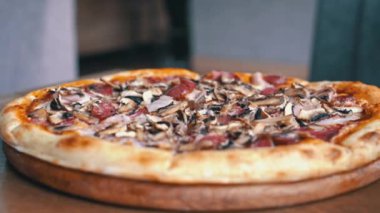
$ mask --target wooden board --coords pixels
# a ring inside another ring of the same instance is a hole
[[[322,199],[337,195],[366,185],[380,178],[380,160],[379,160],[357,170],[323,178],[291,183],[285,184],[262,184],[258,185],[252,184],[230,185],[187,185],[165,184],[141,181],[112,177],[69,169],[54,165],[37,159],[28,155],[19,152],[8,145],[4,144],[4,151],[10,163],[21,173],[32,179],[51,187],[67,193],[100,201],[109,203],[150,208],[178,210],[233,210],[256,209],[285,206],[308,202]]]

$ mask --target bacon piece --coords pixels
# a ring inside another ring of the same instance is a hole
[[[273,147],[274,145],[270,137],[268,136],[260,136],[252,143],[251,147]]]
[[[274,135],[272,138],[273,141],[276,146],[279,145],[289,145],[297,143],[299,141],[299,137],[298,134],[294,133],[286,133],[288,134],[284,134]]]
[[[212,143],[214,147],[218,147],[221,144],[227,140],[227,137],[223,135],[220,135],[211,134],[207,135],[203,137],[199,140],[199,143],[211,142]]]
[[[101,120],[102,120],[116,113],[116,110],[112,103],[108,101],[103,100],[98,104],[94,104],[91,109],[91,115]]]
[[[221,125],[225,125],[229,123],[232,119],[232,117],[228,115],[220,115],[217,120]]]
[[[135,111],[136,112],[129,116],[132,118],[134,118],[142,114],[148,114],[148,111],[146,107],[142,107],[144,108],[140,108]]]
[[[244,113],[245,111],[245,109],[237,105],[234,105],[229,113],[229,115],[234,116],[238,116]]]
[[[163,79],[163,78],[155,76],[148,76],[150,77],[146,77],[146,79],[149,83],[153,84],[158,83],[164,80]]]
[[[266,82],[275,86],[283,84],[286,82],[286,78],[284,76],[276,75],[264,75],[263,77]]]
[[[176,100],[180,100],[184,99],[185,96],[190,93],[195,89],[196,85],[197,84],[192,81],[184,78],[181,78],[179,84],[174,86],[167,91],[166,95],[173,97]]]
[[[270,87],[263,89],[260,93],[260,94],[265,95],[272,95],[276,93],[278,91],[277,88],[271,87]]]
[[[320,130],[316,130],[308,128],[301,129],[302,132],[305,132],[316,138],[326,141],[330,141],[334,136],[338,134],[343,125],[332,125],[334,126],[329,126]]]
[[[340,95],[335,97],[334,97],[332,101],[333,101],[334,104],[339,105],[350,106],[355,105],[355,100],[353,96],[349,95]]]
[[[101,83],[94,83],[96,84],[92,84],[86,87],[85,89],[87,92],[92,91],[100,94],[105,95],[111,96],[113,92],[113,88],[109,85]]]

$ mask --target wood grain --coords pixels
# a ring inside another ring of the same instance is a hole
[[[321,199],[337,195],[366,185],[376,180],[380,177],[380,162],[379,160],[355,171],[339,174],[323,178],[285,184],[268,184],[256,185],[252,184],[234,185],[185,185],[165,184],[132,180],[106,176],[97,174],[88,173],[56,166],[19,152],[4,143],[4,151],[10,163],[20,172],[28,177],[46,185],[64,192],[108,203],[159,209],[184,210],[197,210],[201,211],[212,210],[232,210],[257,209],[292,205]]]

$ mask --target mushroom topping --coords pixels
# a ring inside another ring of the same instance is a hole
[[[344,117],[339,116],[335,116],[325,119],[321,120],[317,122],[316,123],[316,124],[321,125],[329,125],[342,124],[347,123],[347,122],[361,119],[361,115],[359,114],[354,114]]]
[[[266,126],[262,127],[262,126],[259,128],[264,128],[268,126],[271,127],[277,127],[281,129],[294,129],[299,128],[299,124],[298,123],[294,117],[290,115],[287,116],[277,117],[276,117],[259,120],[255,120],[253,123],[254,125],[257,124],[263,124]]]
[[[160,88],[154,87],[149,90],[152,94],[154,96],[159,96],[163,94]]]
[[[99,120],[96,118],[89,115],[88,113],[82,112],[73,111],[73,115],[80,120],[83,121],[88,124],[93,124],[98,123]]]
[[[361,113],[364,110],[360,107],[334,107],[334,111],[335,110],[340,113],[343,114]]]
[[[130,96],[135,97],[141,97],[143,96],[139,93],[131,90],[126,90],[122,92],[121,95],[122,97],[126,97]]]
[[[172,97],[164,95],[163,94],[160,98],[150,104],[147,105],[148,112],[153,112],[158,110],[162,108],[164,108],[172,104],[174,101]]]
[[[60,103],[58,98],[54,98],[51,102],[50,105],[50,109],[56,111],[63,110],[64,108]]]
[[[269,87],[273,87],[273,86],[265,81],[262,74],[263,73],[257,72],[252,75],[252,79],[251,80],[253,84],[253,88],[254,87],[257,89],[262,90]]]
[[[284,94],[288,96],[293,97],[305,98],[309,97],[310,94],[308,90],[307,90],[303,87],[299,88],[295,88],[294,87],[286,89]]]
[[[363,117],[362,103],[349,94],[337,93],[331,83],[319,84],[293,83],[289,89],[288,81],[285,77],[271,75],[253,74],[250,83],[243,82],[237,75],[225,72],[214,71],[197,81],[182,77],[137,77],[123,82],[115,81],[110,82],[103,79],[90,85],[81,87],[64,87],[50,90],[44,99],[34,102],[27,112],[31,121],[45,126],[48,121],[54,131],[74,130],[81,134],[101,137],[120,144],[131,143],[141,146],[169,149],[179,152],[207,149],[228,149],[250,147],[269,147],[297,143],[301,137],[315,137],[329,140],[340,130],[334,126],[342,126]]]
[[[159,113],[161,114],[159,115],[165,116],[172,115],[170,114],[175,114],[178,110],[182,110],[187,107],[188,103],[189,102],[181,102],[174,104],[164,108],[160,108]]]
[[[316,94],[313,94],[321,100],[326,101],[328,102],[332,100],[335,92],[333,88],[328,88],[326,89],[325,89],[321,91],[317,91]]]
[[[136,132],[132,131],[119,131],[121,132],[116,132],[115,135],[115,137],[129,137],[131,138],[136,137]]]
[[[119,123],[115,123],[115,124],[108,126],[107,128],[97,132],[94,134],[100,137],[104,137],[108,135],[117,134],[115,133],[124,134],[119,132],[125,132],[127,128],[125,127],[127,126]]]
[[[56,113],[55,113],[49,116],[48,118],[49,122],[55,125],[60,123],[63,122],[63,112],[58,112]]]
[[[48,117],[48,115],[47,111],[43,108],[39,108],[28,114],[28,117],[32,119],[33,121],[38,122],[43,122],[47,121]]]
[[[321,114],[326,114],[324,108],[320,108],[306,109],[299,106],[301,105],[296,105],[294,108],[294,114],[298,119],[305,120],[310,120],[310,121],[317,116],[319,116]]]
[[[143,98],[143,102],[144,100],[145,105],[147,105],[151,103],[153,97],[153,93],[149,90],[147,91],[145,91],[142,96]]]
[[[244,147],[253,141],[254,139],[255,138],[250,135],[246,134],[240,134],[240,136],[236,139],[234,141],[234,146],[237,147]]]
[[[127,98],[122,98],[119,102],[121,103],[118,109],[118,112],[123,113],[129,113],[133,111],[137,106],[136,102],[131,99]]]
[[[284,114],[285,116],[290,115],[294,114],[293,113],[293,106],[294,106],[291,102],[287,102],[287,103],[284,108]]]
[[[236,91],[240,92],[242,94],[247,97],[251,96],[257,93],[257,91],[251,86],[247,84],[241,84],[239,85],[235,85],[231,88],[234,89]]]
[[[285,100],[283,96],[272,96],[274,97],[270,97],[259,99],[254,100],[250,102],[250,106],[255,106],[253,107],[260,106],[274,106],[283,104]]]

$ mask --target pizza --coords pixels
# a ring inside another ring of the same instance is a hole
[[[295,78],[255,73],[213,71],[203,75],[183,69],[150,69],[122,72],[97,79],[81,80],[34,91],[10,103],[0,113],[0,133],[5,143],[20,152],[57,166],[113,177],[169,184],[252,184],[287,183],[320,178],[357,169],[376,161],[380,155],[380,88],[358,82],[309,82]]]

